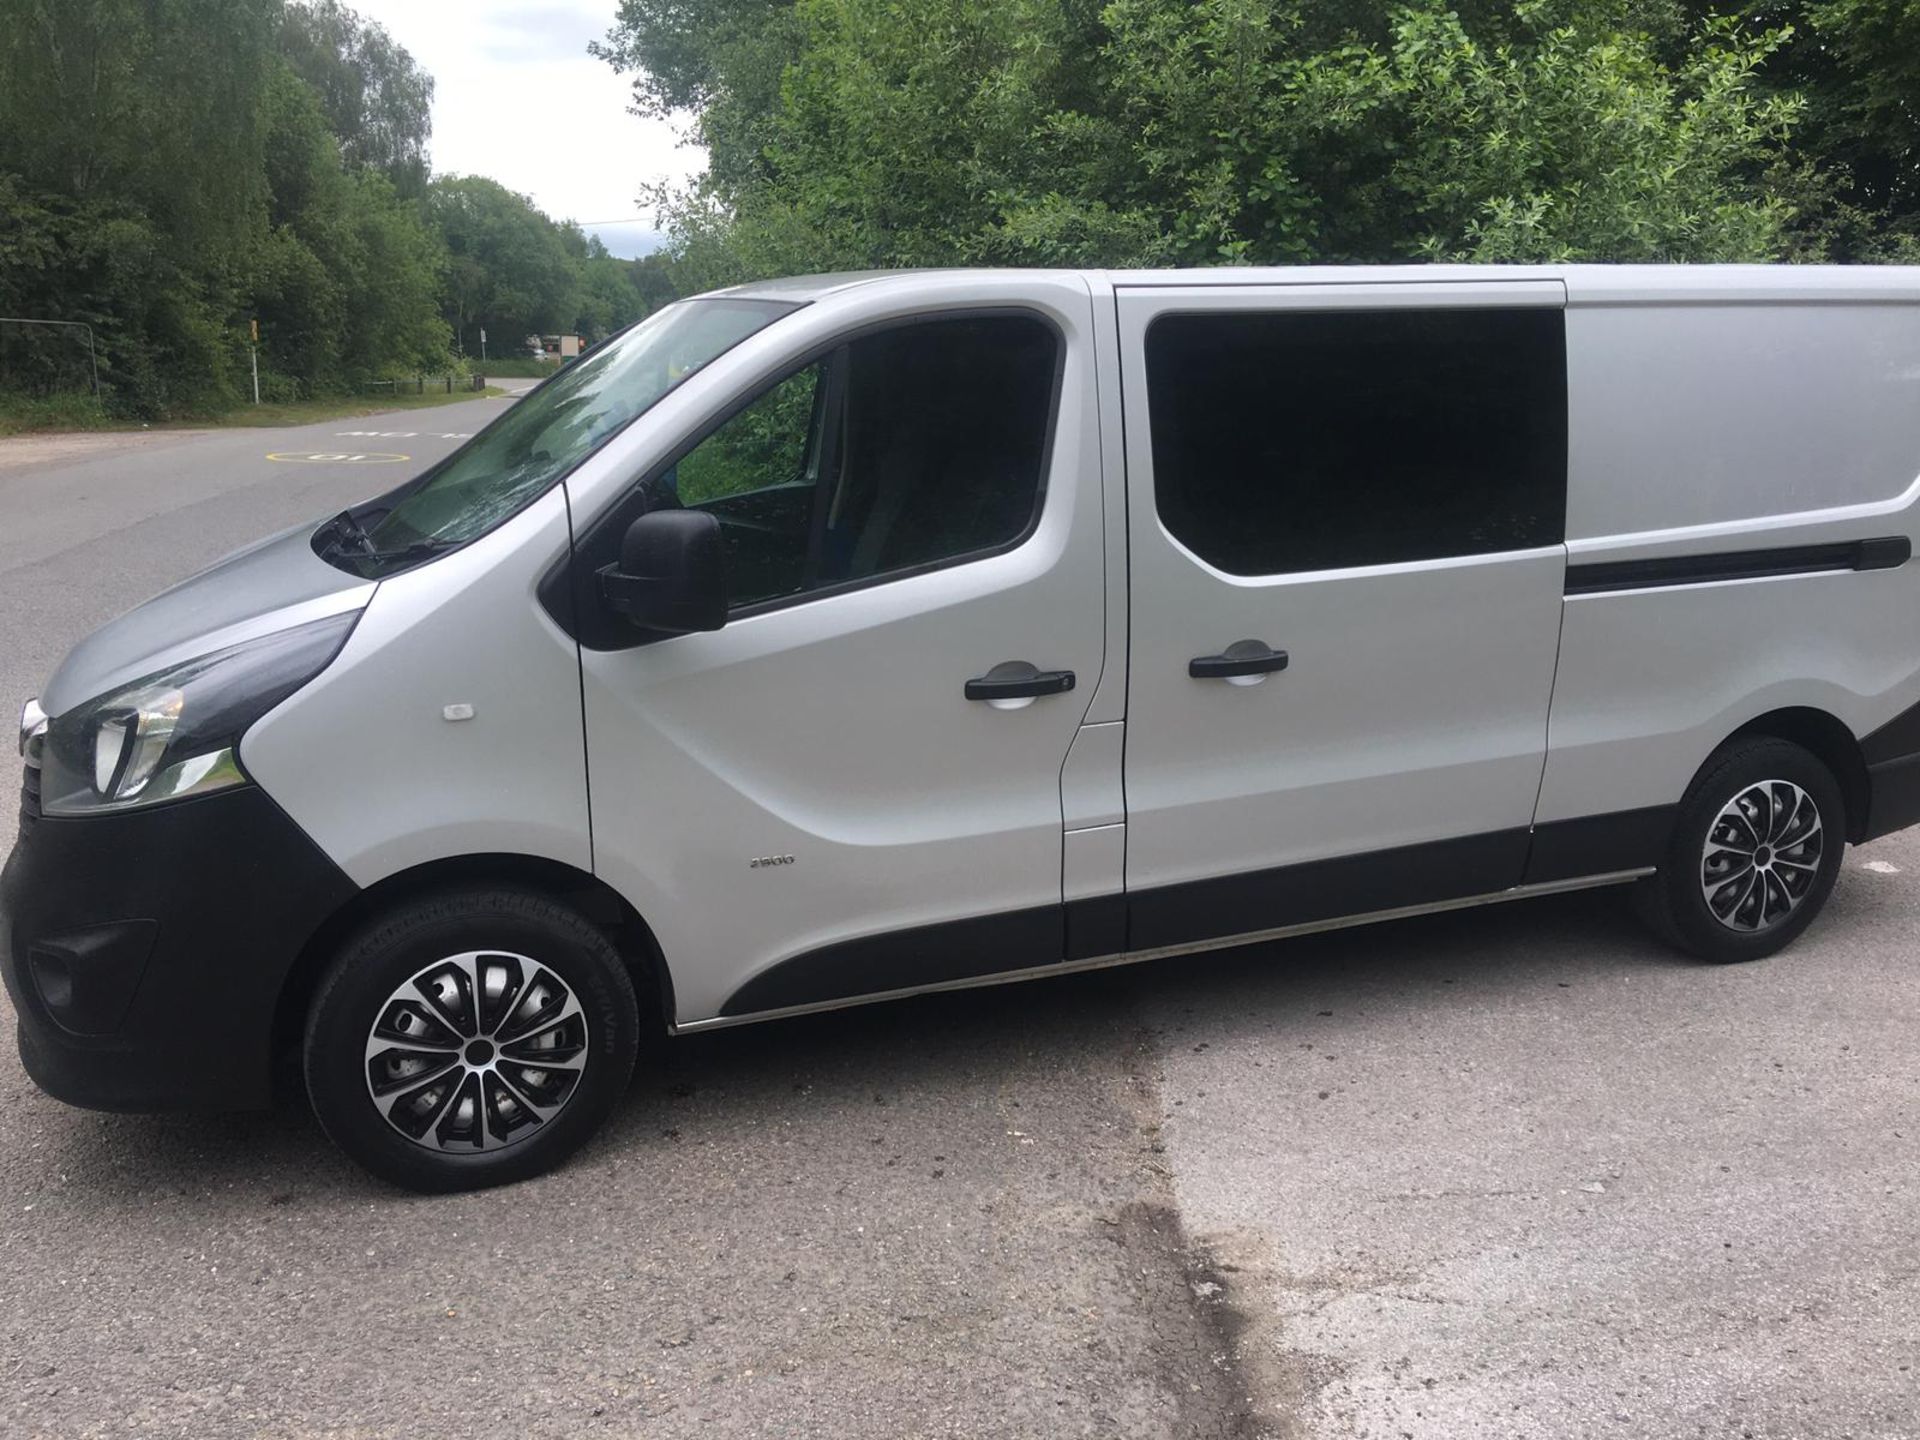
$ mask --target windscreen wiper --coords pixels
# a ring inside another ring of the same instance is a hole
[[[321,527],[320,535],[324,537],[321,542],[320,553],[323,558],[350,549],[358,555],[370,555],[376,553],[370,534],[350,509],[339,512]]]
[[[392,549],[369,548],[365,553],[367,558],[384,567],[405,564],[461,547],[466,542],[448,539],[425,539]]]

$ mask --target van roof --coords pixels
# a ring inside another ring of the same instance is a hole
[[[1451,283],[1496,280],[1558,280],[1566,285],[1570,302],[1608,304],[1768,301],[1920,301],[1920,266],[1855,266],[1766,264],[1726,265],[1453,265],[1232,267],[1138,270],[1015,271],[987,269],[877,270],[785,277],[746,283],[714,294],[807,301],[858,287],[908,282],[929,275],[1078,274],[1118,287],[1221,287],[1410,282]]]

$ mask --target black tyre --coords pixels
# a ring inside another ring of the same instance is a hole
[[[1764,958],[1787,946],[1814,920],[1829,896],[1841,865],[1847,825],[1841,788],[1825,765],[1802,747],[1780,739],[1758,737],[1729,743],[1707,761],[1679,805],[1669,849],[1658,873],[1635,886],[1636,909],[1658,935],[1679,949],[1709,962],[1728,963]]]
[[[525,1179],[559,1164],[595,1130],[628,1086],[637,1051],[639,1023],[634,988],[620,956],[604,934],[570,908],[533,892],[489,888],[452,890],[405,903],[370,923],[345,945],[315,992],[305,1031],[304,1069],[313,1108],[327,1134],[354,1159],[379,1177],[414,1190],[439,1192],[476,1188]]]

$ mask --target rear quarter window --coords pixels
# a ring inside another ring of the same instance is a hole
[[[1531,548],[1563,541],[1566,509],[1566,370],[1563,314],[1556,308],[1171,313],[1152,322],[1145,343],[1156,509],[1165,528],[1202,559],[1231,574],[1262,575],[1424,560]]]

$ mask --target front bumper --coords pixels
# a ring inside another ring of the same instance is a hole
[[[17,1013],[21,1057],[30,1076],[46,1093],[71,1104],[109,1110],[246,1109],[269,1105],[275,1009],[295,961],[322,923],[357,892],[354,885],[258,787],[250,785],[145,810],[58,819],[24,811],[16,847],[0,874],[0,973]]]

